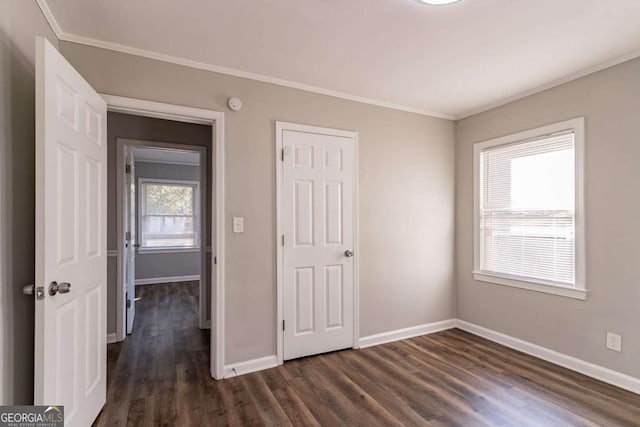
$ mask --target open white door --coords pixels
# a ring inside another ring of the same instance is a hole
[[[126,331],[128,335],[132,333],[135,317],[135,259],[138,246],[136,235],[136,194],[135,163],[133,151],[130,146],[124,146],[125,157],[124,202],[123,222],[125,235],[123,240],[125,245],[124,251],[125,257],[124,279],[126,298]]]
[[[64,405],[66,427],[91,425],[104,404],[106,396],[106,165],[106,103],[46,39],[38,37],[36,44],[36,269],[34,401],[40,405]]]

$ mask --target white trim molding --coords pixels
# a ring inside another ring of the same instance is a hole
[[[210,257],[211,264],[215,266],[215,277],[212,277],[211,310],[215,326],[211,331],[211,347],[210,368],[211,376],[220,380],[224,374],[224,347],[225,315],[224,311],[225,291],[225,159],[225,117],[223,112],[215,111],[126,97],[104,94],[100,94],[106,103],[108,111],[183,122],[202,124],[212,126],[212,152],[208,153],[215,170],[210,171],[214,185],[215,196],[212,201],[214,216],[211,226],[215,233],[215,254],[207,251],[201,251],[203,257]]]
[[[107,344],[111,344],[114,343],[119,342],[122,340],[118,340],[118,337],[116,333],[109,333],[106,335],[107,343]]]
[[[48,5],[45,0],[35,0],[41,10],[48,24],[58,40],[62,40],[66,36],[63,32],[60,26]]]
[[[365,348],[401,340],[435,333],[450,329],[457,328],[472,334],[522,352],[565,368],[629,391],[640,394],[640,379],[561,353],[493,330],[458,319],[450,319],[363,337],[359,339],[359,348]],[[271,355],[225,366],[224,378],[232,377],[275,367],[279,365],[276,355]]]
[[[275,355],[274,355],[253,359],[228,365],[225,366],[224,371],[224,378],[229,378],[242,375],[267,369],[273,368],[278,366],[277,356]]]
[[[211,125],[218,120],[222,122],[225,113],[216,111],[159,102],[106,94],[100,94],[107,104],[109,112],[114,112],[169,120],[206,125]],[[137,140],[130,140],[135,142]]]
[[[456,322],[456,327],[470,333],[541,359],[587,376],[624,389],[635,393],[640,394],[640,379],[564,354],[496,331],[458,319]]]
[[[474,271],[473,274],[473,278],[478,281],[495,284],[513,287],[528,290],[556,295],[582,300],[586,300],[588,292],[586,289],[581,289],[556,285],[530,279],[524,280],[518,280],[518,279],[500,275]]]
[[[136,160],[136,163],[142,163],[161,164],[165,164],[183,166],[189,166],[198,167],[200,163],[196,162],[170,160],[148,159],[139,159],[141,160]]]
[[[447,320],[439,321],[391,331],[381,333],[359,338],[358,345],[360,349],[401,340],[415,337],[434,333],[454,328],[456,324],[456,319],[449,319]]]
[[[180,253],[200,253],[201,249],[198,247],[188,247],[184,248],[178,247],[164,247],[162,248],[144,248],[146,249],[139,248],[137,254],[138,255],[151,255],[155,254]]]
[[[200,275],[191,275],[189,276],[183,276],[163,277],[157,278],[135,279],[135,286],[141,285],[162,284],[167,283],[195,281],[200,281]]]

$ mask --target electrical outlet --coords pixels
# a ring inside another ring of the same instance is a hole
[[[613,333],[607,332],[606,337],[606,347],[611,350],[619,352],[621,352],[622,344],[622,337],[619,335]]]

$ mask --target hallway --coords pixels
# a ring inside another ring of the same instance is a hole
[[[137,313],[133,333],[123,342],[108,345],[107,361],[108,383],[106,404],[94,425],[104,426],[127,425],[175,425],[178,418],[188,424],[189,419],[199,420],[204,416],[205,398],[202,393],[210,388],[199,386],[207,383],[211,388],[215,383],[209,372],[209,330],[200,330],[198,326],[198,281],[190,282],[137,286]]]

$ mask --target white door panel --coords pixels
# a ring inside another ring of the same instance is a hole
[[[48,41],[40,37],[37,41],[36,109],[36,286],[44,289],[44,297],[38,297],[35,302],[35,351],[34,400],[37,405],[65,405],[65,426],[90,426],[105,402],[106,391],[106,105],[102,99],[66,61]],[[60,284],[70,283],[69,292],[49,295],[49,285],[54,281]]]
[[[124,152],[125,158],[125,165],[128,165],[128,173],[125,169],[124,189],[123,193],[124,197],[124,212],[120,213],[124,215],[123,222],[124,226],[123,231],[125,234],[122,239],[125,246],[123,253],[125,258],[123,271],[124,273],[123,282],[125,287],[126,299],[126,330],[127,334],[131,334],[133,330],[135,315],[135,261],[137,250],[136,199],[135,161],[133,151],[130,146],[125,146]]]
[[[282,220],[285,241],[283,254],[284,258],[284,360],[350,347],[354,345],[354,279],[353,258],[345,255],[345,251],[354,251],[354,167],[355,145],[352,138],[297,131],[285,130],[282,135],[284,152],[282,194],[283,211]]]

